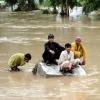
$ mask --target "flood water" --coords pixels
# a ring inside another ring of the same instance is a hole
[[[100,67],[100,20],[90,20],[88,17],[84,16],[80,18],[60,18],[59,16],[47,15],[35,14],[32,12],[24,13],[26,12],[14,13],[0,12],[0,100],[100,100]],[[45,78],[38,76],[34,76],[31,71],[35,64],[40,60],[41,60],[41,56],[44,48],[43,44],[47,41],[47,37],[48,33],[53,33],[55,36],[55,41],[59,42],[63,47],[66,42],[73,42],[76,36],[78,36],[82,37],[82,40],[86,48],[88,53],[87,58],[87,65],[84,67],[87,73],[88,74],[84,77],[57,77]],[[9,72],[8,69],[7,64],[9,57],[13,54],[18,52],[26,53],[28,52],[32,54],[32,59],[30,63],[23,67],[22,66],[23,72]]]

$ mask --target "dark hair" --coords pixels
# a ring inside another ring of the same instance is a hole
[[[48,36],[48,39],[53,38],[54,38],[54,35],[50,33]]]
[[[71,48],[71,44],[70,43],[66,43],[65,46],[65,48]]]
[[[25,58],[28,58],[26,59],[31,60],[32,56],[31,58],[31,54],[27,53],[26,55],[25,53]]]

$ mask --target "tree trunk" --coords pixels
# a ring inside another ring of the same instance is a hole
[[[11,5],[11,10],[13,13],[13,5]]]
[[[19,0],[19,4],[17,9],[14,11],[23,11],[24,9],[25,4],[26,0]]]
[[[60,15],[62,16],[66,15],[64,13],[64,8],[62,3]]]
[[[69,16],[69,6],[67,5],[64,6],[64,11],[65,15]]]

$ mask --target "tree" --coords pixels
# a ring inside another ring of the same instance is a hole
[[[16,11],[27,11],[30,10],[28,11],[35,10],[37,9],[36,3],[35,5],[35,0],[19,0],[18,3],[19,1],[18,8],[17,7]]]
[[[77,5],[77,1],[75,0],[60,0],[61,8],[61,15],[65,15],[69,16],[69,8],[73,9],[73,7]]]
[[[78,1],[83,7],[83,13],[84,11],[86,15],[87,14],[92,11],[97,10],[99,7],[100,9],[100,0],[78,0]]]
[[[49,4],[50,7],[53,7],[54,10],[52,11],[56,12],[57,12],[57,11],[56,7],[59,6],[57,7],[61,7],[61,15],[65,15],[69,16],[69,7],[72,8],[76,5],[77,5],[77,1],[75,0],[40,0],[40,2],[49,2],[45,4]]]
[[[56,8],[58,5],[59,7],[60,0],[50,0],[50,4],[53,8],[53,12],[51,13],[56,14],[58,14],[58,12]]]
[[[18,11],[31,10],[36,10],[37,8],[37,4],[36,6],[35,0],[6,0],[6,2],[11,6],[12,12],[13,10],[13,4],[14,6],[17,2],[18,4],[18,8],[15,10]]]
[[[13,10],[13,5],[14,5],[19,1],[15,0],[5,0],[11,7],[12,12]]]

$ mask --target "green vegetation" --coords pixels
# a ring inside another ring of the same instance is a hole
[[[38,0],[39,1],[39,5],[46,6],[49,8],[50,7],[54,8],[53,9],[53,14],[56,14],[57,12],[57,7],[61,7],[61,15],[67,15],[68,17],[69,13],[69,8],[73,9],[74,6],[82,6],[83,8],[83,12],[87,13],[86,14],[94,10],[96,10],[100,8],[100,0]],[[18,9],[17,7],[16,11],[21,11],[26,10],[24,11],[30,10],[34,10],[38,9],[37,2],[36,4],[37,0],[4,0],[12,7],[12,12],[13,10],[13,5],[18,4]]]
[[[81,4],[82,7],[83,5],[83,12],[87,13],[86,14],[92,11],[96,10],[100,8],[100,0],[77,0],[77,2]]]
[[[18,9],[17,7],[16,11],[25,11],[36,10],[37,8],[37,4],[36,6],[35,0],[5,0],[11,7],[13,12],[13,7],[16,3],[18,5]]]
[[[64,15],[70,16],[69,15],[69,8],[72,8],[77,5],[77,4],[76,0],[41,0],[41,3],[45,4],[45,7],[47,5],[49,7],[53,7],[53,14],[56,14],[57,12],[56,6],[57,7],[61,7],[61,13],[59,14]]]
[[[17,2],[17,0],[4,0],[11,6],[12,12],[13,10],[13,4],[14,6]]]

